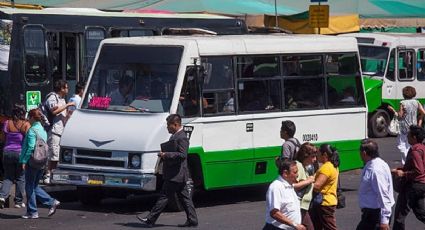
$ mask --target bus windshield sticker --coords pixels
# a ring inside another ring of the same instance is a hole
[[[104,110],[108,109],[110,105],[111,99],[110,97],[96,97],[96,96],[92,98],[89,103],[88,108],[93,109],[99,109]]]

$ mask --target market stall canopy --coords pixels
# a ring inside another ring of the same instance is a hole
[[[275,0],[119,0],[121,1],[112,0],[15,0],[15,3],[25,3],[45,6],[46,7],[85,7],[107,10],[134,10],[138,9],[149,10],[169,11],[183,13],[197,13],[204,12],[237,16],[268,15],[275,15]],[[328,0],[325,4],[330,5],[331,27],[333,27],[334,21],[338,21],[338,25],[350,23],[347,19],[358,15],[359,20],[353,19],[359,22],[360,28],[382,28],[425,27],[425,0]],[[310,4],[316,4],[306,0],[302,1],[298,0],[276,0],[277,14],[281,16],[296,15],[307,11]],[[297,23],[291,27],[301,27]],[[343,25],[348,28],[353,28],[349,25]],[[334,31],[335,29],[330,28],[330,32]]]
[[[329,26],[325,28],[320,29],[311,27],[309,23],[309,17],[308,12],[304,12],[299,14],[288,16],[282,16],[278,17],[278,26],[286,30],[290,31],[294,33],[307,34],[338,34],[343,33],[356,32],[360,30],[359,23],[359,16],[356,14],[332,15],[329,18]],[[264,26],[268,27],[272,27],[276,25],[276,20],[275,16],[271,15],[264,15]],[[247,20],[247,25],[248,24],[249,20]]]
[[[203,12],[233,15],[256,14],[275,14],[275,9],[274,0],[183,0],[122,0],[118,1],[114,0],[70,0],[66,1],[62,0],[15,0],[16,3],[38,4],[48,7],[80,7],[95,8],[107,10],[118,10],[139,9],[144,8],[148,9],[163,10],[184,13],[196,13]],[[297,8],[293,8],[289,5],[283,4],[278,4],[277,7],[278,14],[288,15],[300,12]]]

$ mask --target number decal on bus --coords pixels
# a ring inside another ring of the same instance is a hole
[[[318,141],[318,134],[303,134],[302,137],[303,142],[310,141],[308,142],[313,141]]]

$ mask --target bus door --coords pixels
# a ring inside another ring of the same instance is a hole
[[[68,97],[72,96],[76,84],[80,79],[82,71],[81,46],[82,35],[79,33],[61,32],[54,31],[46,33],[48,37],[49,57],[51,65],[51,73],[53,81],[61,79],[68,81],[69,92]]]
[[[415,50],[413,49],[407,49],[404,47],[397,47],[396,52],[396,56],[398,61],[396,62],[397,76],[397,93],[396,97],[399,99],[403,99],[402,89],[407,86],[412,86],[412,85],[415,80],[416,72],[415,74],[416,69],[415,64],[416,66],[416,57]],[[413,87],[417,88],[416,86]]]
[[[22,69],[24,74],[23,78],[12,82],[14,88],[20,93],[19,97],[26,105],[27,109],[31,109],[37,107],[47,93],[51,91],[51,85],[48,73],[49,65],[47,57],[48,57],[48,52],[46,38],[46,31],[44,27],[40,25],[27,25],[23,27],[23,52]],[[23,84],[25,88],[21,88]]]
[[[392,49],[390,53],[386,72],[382,89],[382,98],[393,100],[397,98],[397,86],[398,86],[396,78],[397,74],[396,67],[396,49]]]

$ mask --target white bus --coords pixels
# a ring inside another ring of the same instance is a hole
[[[399,109],[400,102],[403,98],[402,89],[407,86],[411,86],[415,87],[417,93],[416,97],[422,104],[425,103],[425,62],[425,34],[380,33],[357,33],[353,34],[345,34],[341,36],[357,37],[366,93],[366,98],[369,114],[369,135],[376,137],[383,137],[388,135],[387,127],[393,115],[388,109],[388,104],[394,108]]]
[[[188,159],[191,175],[195,186],[205,189],[215,189],[269,183],[276,177],[275,157],[281,154],[280,126],[283,120],[292,120],[297,126],[296,137],[303,142],[330,143],[338,148],[341,158],[341,171],[363,166],[358,153],[360,140],[366,137],[366,123],[367,115],[356,40],[349,38],[307,35],[231,35],[230,36],[150,37],[107,39],[102,42],[89,78],[82,105],[72,116],[62,136],[59,168],[53,174],[53,183],[77,185],[81,202],[86,203],[98,202],[102,198],[100,194],[109,189],[130,189],[142,191],[155,191],[157,187],[157,178],[154,171],[160,144],[169,138],[164,120],[171,113],[179,113],[183,116],[184,129],[190,138],[190,146]]]

